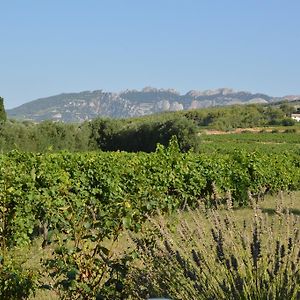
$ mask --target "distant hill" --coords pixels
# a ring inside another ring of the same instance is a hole
[[[249,92],[241,91],[236,91],[226,88],[222,88],[214,90],[199,91],[193,90],[183,95],[172,89],[158,89],[150,87],[146,87],[140,91],[136,90],[128,90],[118,93],[106,92],[101,90],[91,91],[85,91],[78,93],[66,93],[45,98],[38,99],[27,103],[13,109],[7,110],[7,114],[9,118],[34,121],[55,120],[66,122],[80,122],[98,117],[124,118],[141,116],[166,111],[175,111],[217,106],[222,106],[236,104],[265,103],[272,103],[276,101],[281,101],[285,99],[292,101],[300,98],[300,96],[274,97],[259,93],[254,94]]]

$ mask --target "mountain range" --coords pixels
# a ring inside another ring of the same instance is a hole
[[[286,100],[290,101],[300,99],[300,96],[273,97],[260,93],[253,93],[225,88],[201,91],[192,90],[182,95],[174,89],[159,89],[150,87],[146,87],[141,90],[126,90],[118,93],[108,92],[101,90],[89,91],[85,91],[77,93],[65,93],[45,98],[41,98],[24,104],[20,106],[6,111],[8,116],[13,119],[30,120],[37,122],[45,120],[55,120],[65,122],[80,122],[98,117],[124,118],[131,117],[136,117],[160,112],[171,111],[176,111],[226,105],[260,103],[272,103],[278,101]]]

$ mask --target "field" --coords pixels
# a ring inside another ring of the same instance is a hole
[[[300,222],[300,192],[294,192],[292,193],[266,196],[264,200],[259,204],[262,214],[270,222],[280,215],[285,216],[286,211],[288,210],[296,216],[297,225],[299,228]],[[184,222],[190,228],[191,234],[194,234],[196,227],[194,222],[195,216],[195,211],[190,212],[183,212],[175,213],[166,218],[161,216],[159,217],[155,217],[149,222],[144,226],[149,230],[154,230],[155,224],[161,223],[160,226],[163,226],[176,228],[175,233],[175,238],[179,240],[180,238],[180,222]],[[45,251],[49,258],[54,248],[53,246],[49,246],[46,251],[41,249],[41,240],[38,240],[33,246],[29,248],[27,255],[32,258],[27,262],[31,267],[34,266],[38,269],[41,268],[40,259],[45,258]],[[113,250],[116,256],[120,256],[130,248],[131,250],[136,248],[135,244],[129,237],[132,233],[125,231],[114,246]],[[251,208],[239,208],[234,211],[234,222],[240,227],[242,227],[244,223],[251,224],[255,211]],[[46,300],[46,299],[55,300],[60,298],[54,291],[38,291],[35,297],[31,297],[30,299]],[[209,235],[211,227],[203,211],[196,215],[197,222],[201,222],[201,227],[205,234]],[[229,212],[226,210],[219,211],[221,216],[226,216]],[[282,234],[278,227],[274,231],[274,236]],[[110,246],[108,242],[104,242],[105,246]],[[185,242],[189,240],[185,235]],[[132,299],[139,299],[138,297]],[[141,259],[145,259],[143,256]]]
[[[240,150],[242,149],[250,151],[265,151],[281,153],[285,151],[300,151],[300,132],[297,128],[300,126],[296,126],[292,129],[287,130],[280,127],[268,128],[246,129],[230,132],[224,132],[212,130],[203,130],[200,135],[202,140],[201,152],[209,152],[214,151],[225,152],[229,152],[235,149]]]
[[[1,178],[0,185],[1,209],[1,285],[4,299],[33,297],[32,291],[37,291],[35,299],[145,299],[150,296],[168,296],[174,299],[199,299],[199,288],[210,287],[200,293],[224,299],[235,291],[237,299],[252,299],[256,292],[280,299],[297,299],[299,295],[299,237],[296,233],[299,227],[300,199],[300,159],[298,133],[238,133],[217,135],[203,135],[202,152],[198,154],[192,152],[181,153],[175,139],[167,147],[159,146],[155,153],[97,152],[75,153],[66,152],[50,153],[28,153],[13,151],[0,157]],[[198,239],[193,240],[191,232],[199,230],[199,224],[204,235],[203,245],[217,250],[204,261],[207,267],[223,270],[216,278],[198,272],[189,253],[202,249]],[[243,231],[247,239],[243,258],[229,251],[231,245],[238,252],[242,251],[241,241],[233,238]],[[179,233],[185,230],[192,243],[183,248],[170,242],[181,238]],[[275,244],[268,249],[266,239],[273,219],[275,225],[271,226]],[[257,277],[267,264],[271,271],[263,275],[264,281],[260,282]],[[226,229],[226,211],[230,212],[230,227]],[[184,284],[190,287],[181,294],[177,287]],[[166,264],[173,266],[167,273],[160,267]],[[169,274],[177,274],[180,281],[172,281]],[[241,267],[232,269],[236,260]],[[281,230],[288,230],[285,237]],[[225,230],[224,238],[219,235]],[[146,284],[153,281],[153,285]]]
[[[299,295],[299,235],[299,195],[295,194],[287,197],[281,195],[276,198],[277,203],[274,207],[275,197],[267,199],[262,208],[254,204],[252,209],[207,211],[202,209],[191,210],[187,213],[179,212],[175,221],[168,221],[162,216],[151,220],[161,238],[156,240],[157,244],[155,254],[147,250],[146,242],[142,258],[147,270],[148,279],[153,284],[149,285],[161,296],[171,295],[171,299],[293,299],[297,299]],[[298,204],[291,204],[291,199],[295,200]],[[290,214],[288,210],[293,210],[294,214]]]

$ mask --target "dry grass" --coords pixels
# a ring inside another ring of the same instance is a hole
[[[253,209],[208,211],[203,208],[186,212],[179,212],[171,224],[163,215],[151,220],[154,227],[160,234],[161,238],[156,238],[156,248],[149,250],[149,240],[140,238],[137,242],[144,264],[145,271],[141,271],[144,282],[151,282],[146,289],[156,295],[170,297],[174,299],[289,299],[298,299],[300,295],[300,276],[299,272],[300,248],[299,229],[300,225],[299,206],[299,193],[288,195],[280,195],[277,203],[273,198],[269,198],[263,205],[263,210],[253,203]],[[137,292],[136,299],[144,299],[145,295]],[[143,282],[139,282],[140,287]]]
[[[160,228],[161,232],[167,239],[170,245],[176,245],[176,251],[182,255],[182,262],[187,258],[184,253],[184,249],[190,249],[208,247],[207,256],[211,261],[215,260],[216,250],[214,242],[220,240],[219,232],[215,230],[215,241],[210,231],[217,226],[220,222],[224,222],[224,218],[229,220],[228,226],[231,226],[231,230],[227,230],[224,237],[228,242],[225,246],[233,249],[237,246],[233,243],[233,236],[241,233],[246,223],[248,227],[248,234],[246,238],[249,243],[253,242],[253,233],[252,220],[258,212],[250,208],[244,208],[228,212],[227,210],[220,210],[217,214],[209,217],[215,222],[209,222],[207,212],[204,210],[179,212],[179,213],[168,218],[161,216],[150,221]],[[265,200],[260,204],[261,209],[257,218],[264,218],[264,229],[270,233],[270,238],[273,237],[274,241],[272,239],[268,242],[270,248],[275,249],[276,244],[274,244],[275,238],[279,234],[278,230],[281,225],[270,222],[274,216],[286,216],[284,213],[288,211],[296,215],[300,216],[300,192],[296,192],[289,194],[282,194],[274,196],[267,196]],[[46,250],[41,248],[41,242],[37,241],[33,247],[20,251],[18,255],[29,258],[26,264],[29,268],[38,269],[42,268],[40,261],[46,257],[50,257],[54,246],[49,246]],[[44,290],[44,291],[39,290],[32,299],[47,300],[45,299],[55,300],[60,298],[52,291]],[[115,247],[116,252],[120,253],[129,246],[128,235],[124,234]],[[231,265],[234,265],[235,260],[241,260],[243,254],[239,254],[236,248],[233,257],[231,257]],[[182,278],[187,286],[191,285],[190,281]],[[195,235],[202,236],[202,239],[194,239]],[[215,280],[210,283],[213,286],[217,284]],[[147,265],[148,270],[154,268]],[[185,299],[199,299],[194,297]],[[149,262],[143,262],[144,266]],[[168,230],[173,227],[173,231]],[[219,269],[224,271],[223,267]],[[230,219],[227,214],[231,215]],[[140,262],[138,265],[143,266]],[[147,226],[149,230],[149,222]],[[143,237],[142,233],[139,237]],[[221,251],[219,255],[222,257]],[[217,276],[221,276],[220,272]],[[233,231],[232,226],[235,228]]]

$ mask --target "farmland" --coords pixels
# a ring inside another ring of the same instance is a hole
[[[242,129],[237,133],[236,131],[232,132],[207,130],[201,131],[201,137],[202,143],[200,151],[204,153],[214,151],[223,152],[230,152],[234,149],[238,150],[244,149],[250,151],[264,151],[280,153],[287,151],[300,152],[300,133],[298,126],[290,129],[283,129],[279,127],[268,128],[260,128],[255,130],[251,129]]]
[[[250,106],[249,110],[239,107],[215,109],[214,113],[197,111],[187,112],[185,116],[178,114],[165,114],[137,119],[119,120],[99,119],[79,125],[46,122],[38,124],[9,121],[2,124],[0,143],[2,152],[0,156],[0,238],[1,244],[0,273],[1,298],[9,299],[146,299],[152,296],[165,296],[174,299],[253,299],[254,295],[260,295],[261,299],[297,299],[299,295],[299,219],[300,163],[299,125],[292,122],[279,109]],[[260,122],[269,124],[264,127],[236,127],[245,119],[249,120],[248,112],[261,117]],[[232,117],[239,110],[242,116],[239,122],[231,123]],[[211,276],[209,270],[213,270],[217,277]],[[205,268],[200,267],[200,260],[204,262]],[[215,249],[207,254],[207,248]],[[271,123],[291,125],[270,125]]]
[[[197,154],[193,152],[181,153],[177,142],[174,138],[168,147],[159,146],[155,153],[99,152],[75,153],[66,152],[37,154],[14,151],[1,156],[1,229],[2,261],[11,261],[6,272],[14,272],[9,268],[15,268],[16,261],[9,254],[11,250],[29,246],[39,240],[44,251],[49,252],[49,247],[54,250],[53,255],[43,261],[44,273],[55,281],[48,288],[60,290],[60,297],[85,293],[87,298],[100,293],[107,297],[112,293],[117,297],[124,297],[125,289],[116,290],[117,278],[128,275],[127,265],[134,258],[118,257],[115,263],[110,255],[111,251],[102,244],[106,240],[118,241],[124,232],[140,233],[147,218],[155,216],[158,212],[172,216],[176,211],[197,208],[200,202],[207,210],[225,206],[230,202],[233,208],[247,207],[254,201],[260,202],[266,194],[275,194],[281,191],[296,191],[300,189],[299,151],[293,147],[279,154],[277,152],[237,150],[233,147],[222,153],[216,151]],[[23,285],[20,279],[20,289],[28,288],[28,293],[38,287],[35,278],[41,276],[23,268],[17,275],[24,279]],[[84,275],[89,262],[92,268],[97,268],[98,272]],[[122,265],[123,271],[114,268],[114,263]],[[245,144],[251,137],[241,135]],[[277,135],[276,140],[285,138],[287,135]],[[291,136],[289,144],[297,145]],[[267,139],[264,133],[262,146]],[[86,281],[82,282],[82,276],[86,276]],[[214,141],[216,146],[221,141]],[[237,145],[230,140],[229,144]]]
[[[41,1],[1,1],[0,144],[0,300],[300,300],[300,61],[299,57],[300,35],[300,2],[266,1]]]

